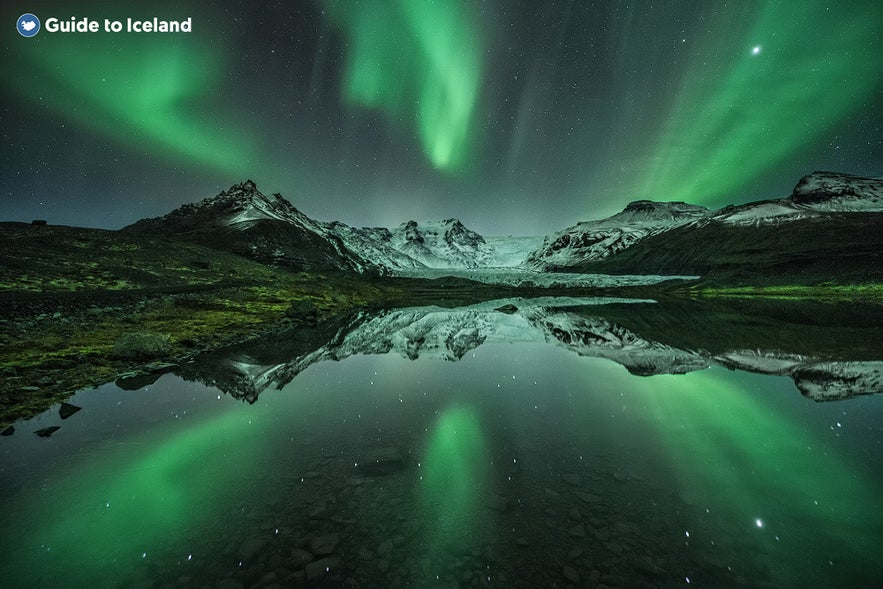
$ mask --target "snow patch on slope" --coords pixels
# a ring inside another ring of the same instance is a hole
[[[713,219],[731,224],[742,225],[756,225],[798,221],[803,219],[820,217],[826,214],[837,213],[883,212],[883,179],[867,178],[829,172],[814,172],[800,180],[789,197],[784,199],[762,201],[724,208],[714,214]]]
[[[545,238],[542,246],[529,255],[526,265],[531,268],[542,271],[574,266],[583,262],[601,260],[619,252],[646,238],[690,223],[706,217],[711,212],[704,207],[678,202],[635,201],[626,206],[624,210],[608,218],[594,221],[582,222]]]

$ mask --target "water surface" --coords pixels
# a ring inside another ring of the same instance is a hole
[[[753,328],[738,330],[719,316],[692,319],[705,327],[728,325],[729,337],[698,337],[677,310],[642,303],[585,306],[586,301],[512,301],[517,311],[496,312],[497,303],[457,309],[424,308],[387,311],[317,328],[310,338],[290,333],[214,355],[132,391],[111,383],[68,400],[83,409],[62,421],[57,408],[16,426],[15,435],[0,439],[3,565],[8,586],[241,587],[280,585],[386,587],[556,586],[667,587],[790,587],[873,586],[880,577],[879,548],[883,542],[883,397],[873,394],[876,350],[832,342],[856,340],[833,328],[817,346],[808,335],[821,326],[796,323],[772,336],[766,319],[739,321]],[[800,393],[801,378],[836,385],[840,400],[822,402]],[[843,389],[844,367],[861,373],[860,386]],[[47,439],[31,433],[54,424],[62,427]]]

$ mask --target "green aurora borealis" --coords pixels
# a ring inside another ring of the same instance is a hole
[[[428,219],[456,216],[484,234],[551,232],[579,220],[611,214],[634,199],[683,200],[711,206],[786,195],[800,176],[820,168],[874,176],[883,170],[881,78],[883,7],[877,2],[676,2],[640,6],[622,2],[415,2],[358,2],[265,3],[248,12],[238,3],[171,3],[147,9],[138,4],[64,3],[4,3],[1,20],[11,24],[25,9],[59,17],[194,19],[193,34],[48,34],[25,40],[10,25],[3,28],[3,124],[1,218],[26,220],[51,215],[56,222],[113,227],[158,214],[251,176],[266,191],[280,191],[311,216],[363,225],[395,225],[407,218]]]
[[[345,29],[351,46],[345,75],[346,101],[361,106],[381,108],[391,116],[414,124],[427,157],[437,169],[455,170],[467,163],[475,126],[474,116],[483,69],[479,35],[466,3],[454,0],[445,4],[402,0],[392,2],[378,1],[356,3],[334,3],[330,5]]]

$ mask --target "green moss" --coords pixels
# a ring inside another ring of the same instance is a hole
[[[846,285],[834,284],[830,282],[812,286],[800,285],[776,286],[709,287],[698,287],[690,290],[691,294],[703,297],[732,298],[741,298],[758,297],[788,300],[806,300],[839,302],[840,301],[858,301],[879,304],[883,304],[883,284],[856,284]]]
[[[78,389],[114,379],[120,373],[139,369],[140,362],[114,357],[113,348],[127,333],[140,332],[168,336],[170,344],[169,352],[162,360],[175,362],[198,350],[218,347],[259,335],[285,319],[285,311],[296,301],[309,301],[326,317],[378,302],[395,290],[374,285],[358,278],[289,273],[270,271],[261,284],[246,284],[166,297],[151,297],[145,304],[124,306],[122,310],[87,312],[62,316],[66,321],[47,319],[0,336],[0,374],[13,373],[12,377],[0,376],[0,425],[41,412]],[[51,385],[39,385],[45,381],[52,381]]]

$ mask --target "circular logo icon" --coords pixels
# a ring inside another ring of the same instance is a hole
[[[29,13],[25,13],[18,18],[17,25],[17,29],[21,36],[29,38],[34,36],[40,31],[40,19],[33,14]]]

